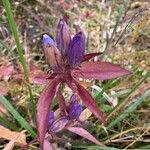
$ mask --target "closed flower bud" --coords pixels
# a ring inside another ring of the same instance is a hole
[[[55,41],[49,36],[49,35],[45,34],[43,36],[43,46],[45,58],[47,64],[52,68],[54,72],[62,72],[63,69],[62,56],[59,50],[57,49]]]
[[[82,32],[78,32],[80,33],[77,33],[71,41],[69,45],[69,47],[67,53],[67,58],[68,62],[71,67],[75,67],[76,65],[80,63],[83,57],[85,49],[85,37],[83,33]]]
[[[76,97],[74,94],[71,98],[71,102],[69,106],[68,113],[70,118],[73,119],[78,119],[82,111],[82,105],[79,104],[77,100],[76,99],[75,101]]]
[[[60,131],[65,127],[69,120],[68,121],[68,117],[61,117],[54,122],[48,127],[48,131],[51,135],[52,134],[56,133]]]
[[[58,48],[61,52],[64,57],[66,54],[66,52],[68,48],[68,46],[70,42],[71,38],[68,25],[67,24],[64,19],[61,19],[58,24],[57,28],[56,37],[57,46]]]

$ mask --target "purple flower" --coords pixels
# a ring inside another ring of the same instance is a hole
[[[69,118],[73,120],[78,118],[82,110],[81,105],[75,102],[71,102],[70,106],[67,110],[65,105],[65,101],[62,95],[58,94],[58,90],[61,93],[59,89],[60,85],[66,85],[75,93],[79,96],[85,106],[100,120],[105,124],[106,123],[106,119],[101,111],[88,91],[78,82],[78,78],[104,80],[119,77],[130,74],[130,72],[116,65],[107,62],[97,61],[99,62],[88,61],[92,58],[102,53],[98,53],[84,54],[85,48],[85,39],[84,35],[81,31],[75,35],[71,41],[70,36],[71,38],[69,31],[68,26],[64,19],[61,19],[57,27],[56,43],[48,34],[43,34],[43,46],[46,63],[51,67],[52,71],[46,78],[41,77],[40,83],[47,81],[47,85],[41,94],[38,101],[37,108],[37,112],[38,132],[39,136],[40,146],[43,147],[43,143],[48,127],[48,123],[49,109],[55,94],[60,101],[61,102],[60,109],[64,111],[64,115],[67,111],[68,113]],[[67,123],[66,118],[61,118],[53,122],[51,128],[50,132],[55,132],[63,128]],[[33,79],[35,78],[37,80],[36,75]],[[39,75],[38,78],[39,81]]]
[[[69,104],[68,111],[69,117],[72,119],[78,119],[83,109],[82,108],[82,104],[81,106],[77,100],[77,96],[76,95],[72,95],[71,98],[71,103]]]
[[[56,46],[56,44],[54,40],[47,34],[44,34],[42,39],[43,43],[43,46],[46,63],[55,71],[53,72],[62,72],[63,70],[63,65],[62,56],[60,52]]]
[[[64,130],[64,128],[68,122],[69,120],[67,116],[65,116],[61,117],[56,120],[55,121],[54,115],[54,111],[53,113],[51,112],[50,111],[48,126],[48,131],[51,135],[52,134],[56,133],[62,130],[63,128]]]

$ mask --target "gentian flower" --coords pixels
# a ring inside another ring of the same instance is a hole
[[[48,127],[48,133],[51,135],[55,135],[56,138],[57,136],[56,132],[57,133],[65,129],[69,131],[79,135],[99,145],[104,145],[100,142],[86,130],[84,128],[80,127],[81,125],[81,121],[79,121],[79,118],[82,112],[82,106],[83,105],[79,104],[78,99],[76,95],[72,95],[70,99],[71,102],[70,103],[67,107],[68,112],[67,113],[67,114],[62,116],[62,115],[59,114],[59,118],[58,116],[56,120],[56,117],[53,112],[52,110],[49,114]],[[53,138],[53,136],[49,136],[52,138]]]
[[[117,65],[112,64],[108,62],[103,62],[99,61],[97,62],[87,61],[92,58],[101,54],[102,53],[97,53],[85,54],[85,37],[82,31],[79,32],[71,39],[69,28],[65,20],[66,19],[61,19],[57,27],[56,41],[50,36],[48,34],[44,34],[42,40],[45,58],[47,63],[52,70],[51,73],[46,74],[41,72],[36,76],[32,77],[34,82],[42,84],[42,81],[47,84],[45,88],[41,94],[38,101],[37,108],[37,117],[38,131],[40,144],[40,148],[43,149],[43,142],[48,128],[48,124],[49,112],[50,106],[55,95],[56,94],[58,101],[60,105],[60,109],[63,111],[65,115],[66,111],[65,101],[63,97],[59,88],[61,84],[65,85],[67,84],[72,90],[75,94],[79,96],[85,106],[101,121],[105,124],[106,122],[105,118],[103,114],[97,106],[94,100],[87,90],[78,82],[78,78],[104,80],[119,77],[130,74],[130,72],[122,68]],[[74,118],[73,116],[76,112],[70,112],[71,117]],[[74,107],[78,107],[77,105]],[[41,78],[40,76],[41,73]]]
[[[48,131],[50,134],[54,134],[60,131],[66,127],[68,123],[70,125],[68,126],[73,126],[75,121],[77,121],[78,120],[80,115],[82,111],[82,105],[77,101],[77,97],[74,95],[72,95],[72,97],[70,99],[71,102],[70,103],[68,106],[66,106],[67,111],[66,114],[62,115],[60,111],[61,116],[60,114],[59,117],[59,118],[55,120],[55,116],[53,111],[51,111],[49,115],[48,126]]]

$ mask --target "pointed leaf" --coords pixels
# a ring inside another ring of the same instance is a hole
[[[111,79],[118,77],[119,77],[130,74],[130,72],[129,71],[124,69],[117,65],[112,64],[108,62],[84,62],[82,63],[80,68],[75,70],[75,68],[72,72],[72,76],[77,77],[79,77],[89,79],[98,79],[102,80]]]
[[[105,118],[103,114],[97,106],[94,100],[85,88],[84,90],[84,87],[83,87],[78,83],[75,81],[74,81],[77,87],[78,94],[82,100],[83,103],[95,116],[105,124],[106,124],[106,122]]]
[[[89,140],[90,141],[91,141],[96,144],[103,146],[105,146],[100,142],[86,130],[80,127],[68,127],[67,129],[72,132],[81,136]]]
[[[40,97],[38,101],[37,108],[37,117],[38,129],[40,145],[41,149],[43,149],[43,143],[48,126],[49,110],[50,106],[54,96],[55,96],[56,91],[60,82],[60,80],[56,78],[57,79],[55,79],[49,83],[42,93],[41,93]]]
[[[98,53],[93,53],[85,54],[83,57],[83,58],[82,62],[87,61],[103,53],[99,52],[96,52]]]

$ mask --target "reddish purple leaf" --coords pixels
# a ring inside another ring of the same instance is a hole
[[[119,77],[130,74],[132,72],[128,72],[130,71],[124,69],[117,65],[112,64],[108,62],[84,62],[82,63],[80,68],[75,70],[75,68],[72,72],[72,76],[77,77],[79,77],[89,79],[98,79],[102,80],[111,79],[118,77]]]
[[[60,82],[61,81],[57,78],[55,79],[49,83],[42,93],[41,93],[40,97],[38,101],[37,108],[37,118],[38,128],[39,138],[41,150],[43,149],[43,143],[48,126],[49,110],[50,106],[54,96],[55,96],[56,91]]]
[[[1,79],[6,76],[10,76],[13,72],[13,66],[11,65],[7,66],[1,66],[0,69],[0,79]]]
[[[93,53],[85,54],[83,58],[82,62],[87,61],[103,53],[100,52],[96,52],[98,53]]]
[[[82,100],[84,105],[92,112],[95,116],[105,124],[106,124],[106,122],[105,118],[103,114],[97,106],[94,100],[91,95],[90,95],[86,89],[83,88],[85,87],[83,87],[78,83],[75,81],[74,81],[77,87],[78,94]]]
[[[91,141],[96,144],[98,145],[105,146],[100,142],[86,130],[80,127],[68,127],[67,129],[72,132],[81,136],[89,140],[90,141]]]

